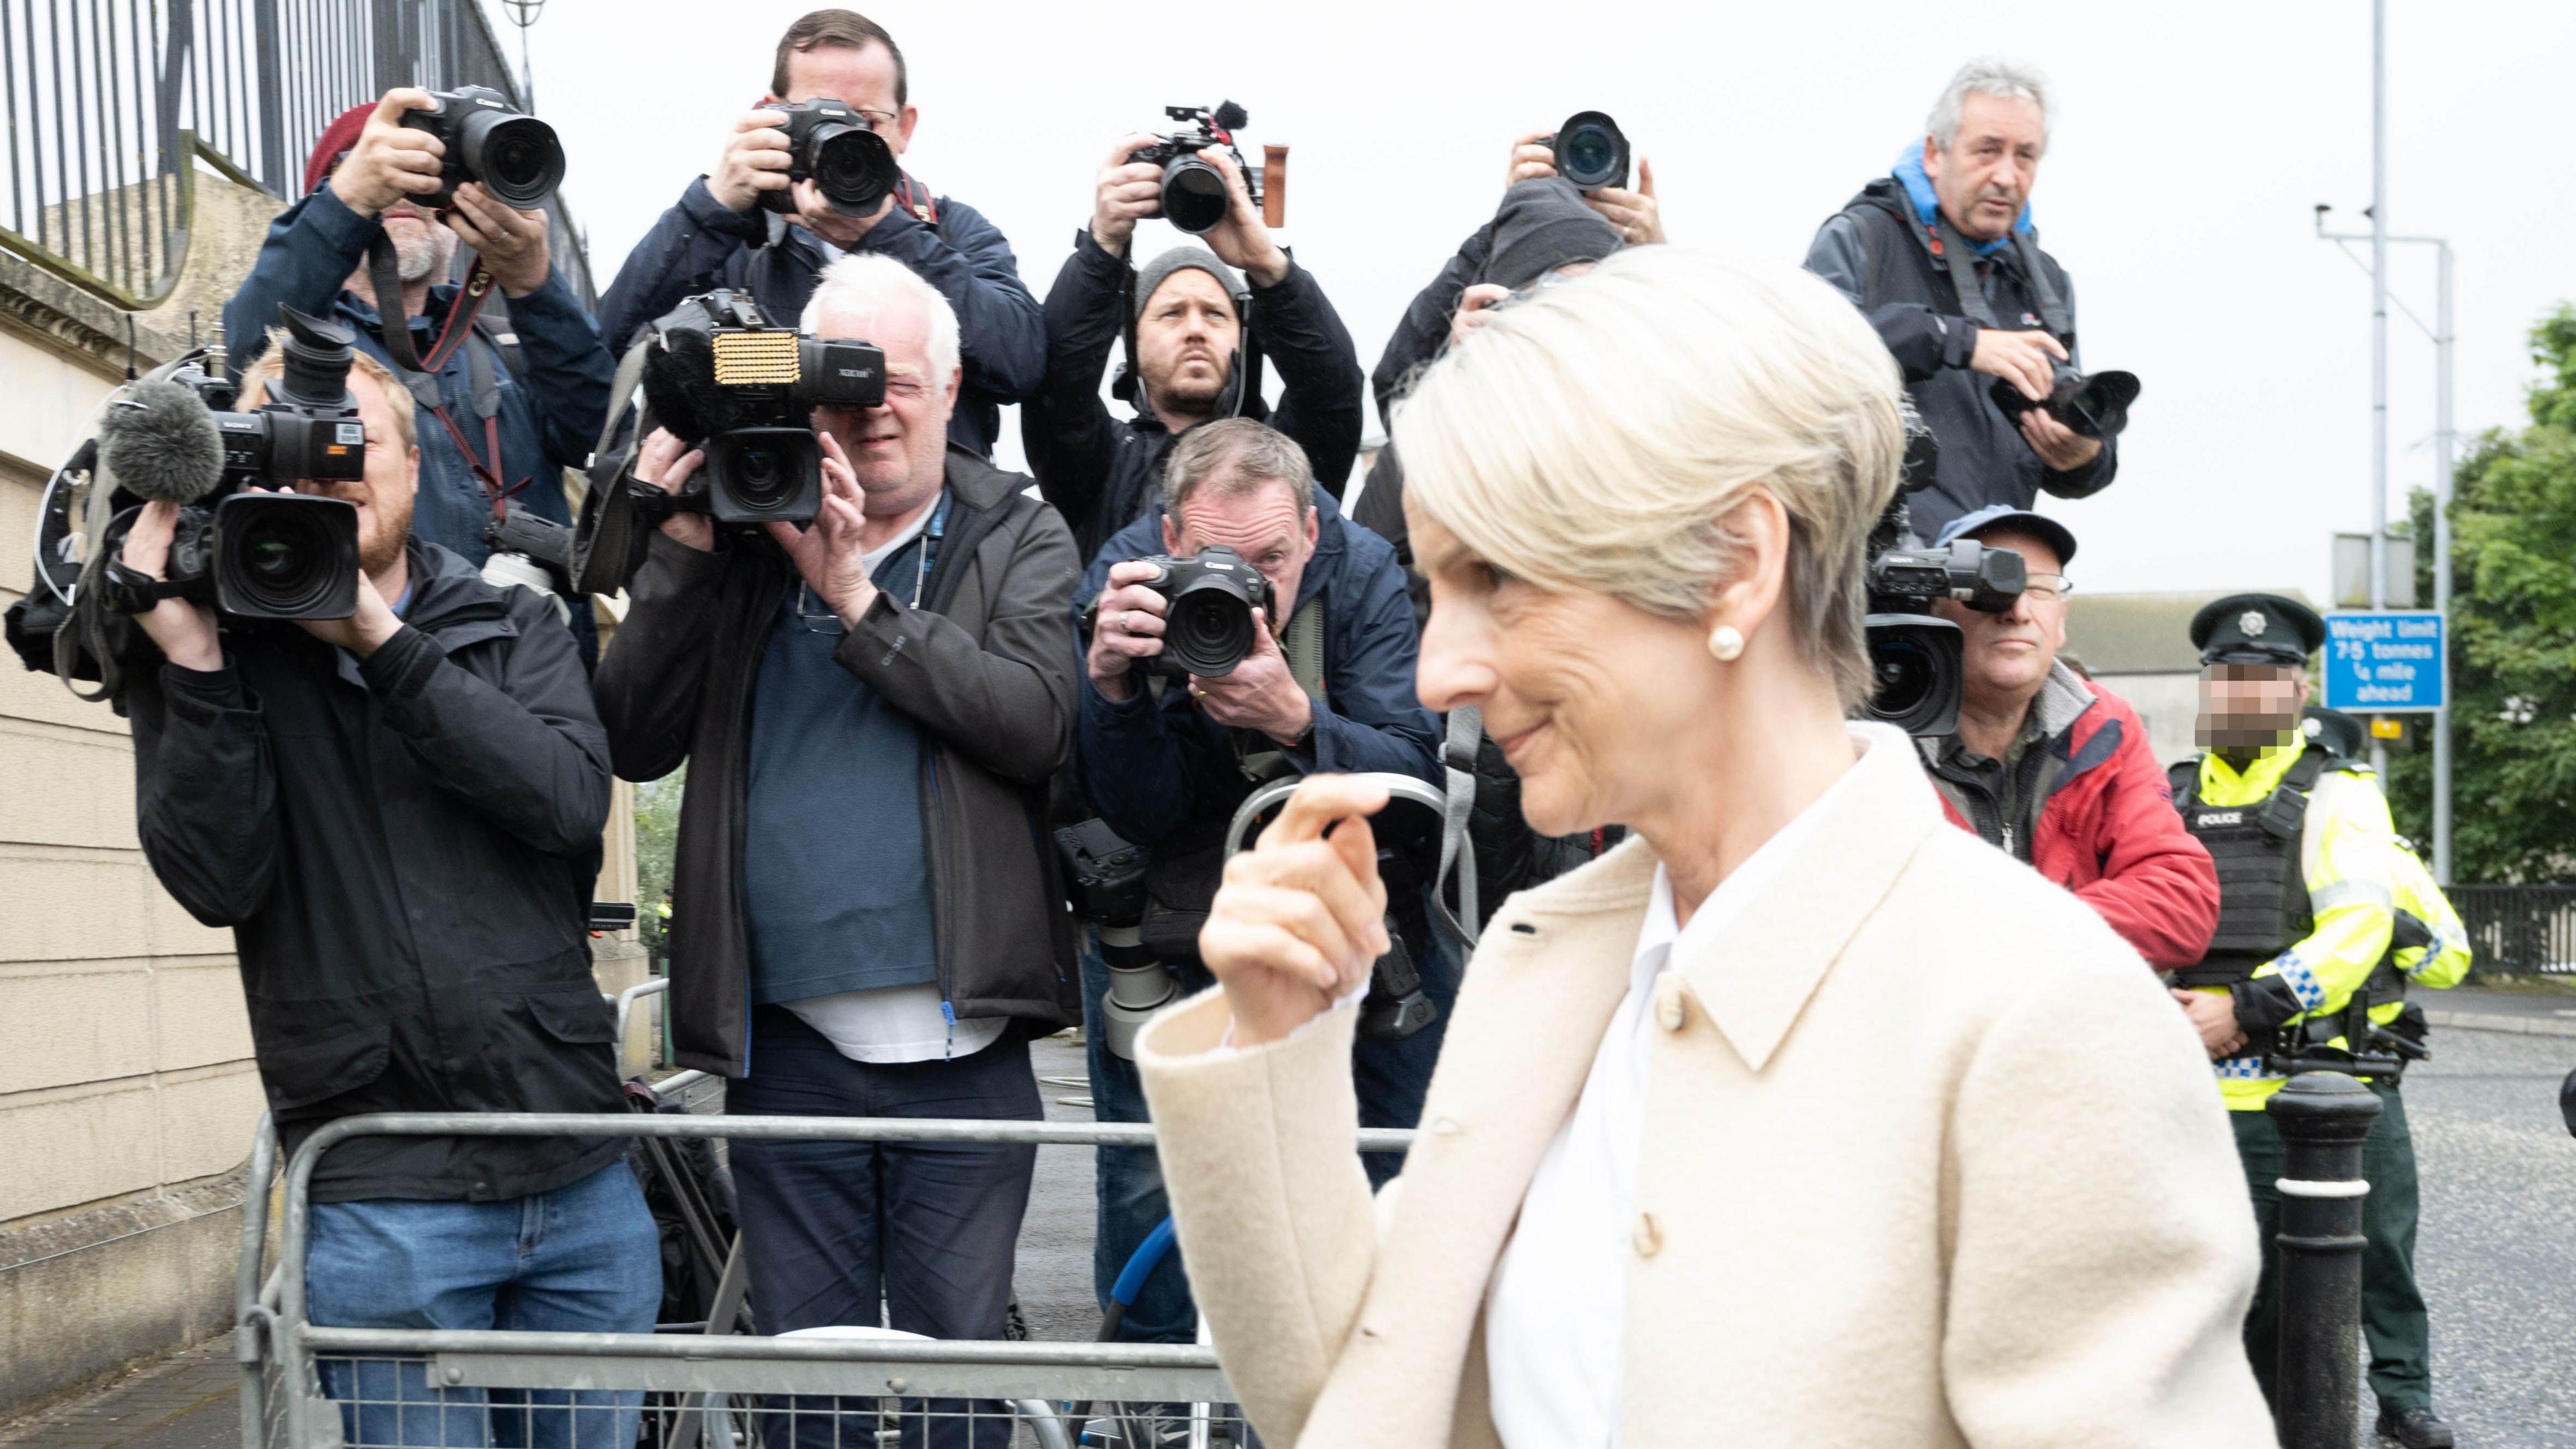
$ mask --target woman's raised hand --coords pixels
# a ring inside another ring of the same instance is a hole
[[[1388,792],[1354,777],[1325,775],[1305,780],[1253,848],[1230,859],[1199,942],[1201,957],[1223,987],[1234,1022],[1232,1041],[1241,1047],[1277,1040],[1362,984],[1389,942],[1383,921],[1388,897],[1377,869],[1373,832],[1366,818],[1387,804]]]

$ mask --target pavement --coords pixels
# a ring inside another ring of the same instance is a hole
[[[2576,1220],[2576,1146],[2558,1116],[2557,1088],[2576,1058],[2576,996],[2458,990],[2436,998],[2459,1024],[2436,1031],[2434,1060],[2411,1069],[2405,1089],[2423,1183],[2418,1269],[2433,1317],[2436,1394],[2464,1449],[2576,1449]],[[238,1443],[237,1375],[228,1336],[138,1370],[97,1392],[0,1429],[0,1449],[230,1449]],[[1033,1337],[1055,1340],[1089,1339],[1098,1321],[1089,1278],[1094,1196],[1090,1148],[1042,1148],[1019,1248],[1016,1287]],[[1033,1059],[1050,1120],[1089,1120],[1081,1047],[1050,1038],[1033,1045]]]

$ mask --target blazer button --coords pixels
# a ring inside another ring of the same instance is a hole
[[[1688,998],[1683,982],[1667,971],[1657,982],[1655,994],[1655,1017],[1658,1024],[1667,1032],[1680,1032],[1688,1022]]]
[[[1661,1234],[1659,1226],[1651,1213],[1640,1213],[1632,1233],[1632,1245],[1639,1256],[1651,1258],[1657,1254],[1661,1245]]]
[[[1464,1129],[1451,1118],[1441,1117],[1434,1120],[1430,1127],[1433,1133],[1440,1136],[1453,1136],[1461,1133]]]

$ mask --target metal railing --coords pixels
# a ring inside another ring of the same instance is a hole
[[[0,246],[125,309],[146,310],[171,294],[185,261],[194,213],[194,173],[198,162],[284,200],[300,195],[305,154],[333,117],[398,85],[485,85],[516,97],[520,90],[475,0],[0,0]],[[555,263],[587,304],[595,298],[577,229],[558,198],[547,205]]]
[[[2536,884],[2532,885],[2455,885],[2446,892],[2467,929],[2473,952],[2472,972],[2527,975],[2576,973],[2576,884]]]

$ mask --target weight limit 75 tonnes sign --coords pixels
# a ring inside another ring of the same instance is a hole
[[[2445,707],[2446,682],[2443,616],[2437,611],[2355,611],[2328,614],[2324,669],[2326,708],[2356,713],[2430,711]]]

